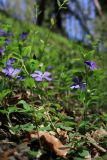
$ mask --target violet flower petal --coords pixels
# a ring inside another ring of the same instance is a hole
[[[17,68],[15,69],[14,70],[11,74],[12,78],[13,77],[19,73],[20,71],[21,70]]]
[[[21,37],[22,40],[25,40],[27,36],[27,32],[22,32]]]
[[[42,77],[39,76],[34,78],[36,79],[34,80],[38,81],[42,81]]]
[[[5,50],[4,48],[0,48],[0,54],[1,54],[6,51]]]
[[[50,77],[48,77],[52,74],[48,72],[44,72],[44,74],[40,71],[35,71],[34,74],[30,75],[37,81],[42,81],[44,79],[48,81],[51,81],[53,79]]]
[[[7,76],[8,74],[8,69],[4,68],[3,67],[2,72],[5,73]]]
[[[49,76],[51,76],[51,73],[50,72],[46,72],[43,74],[43,78],[47,80],[47,81],[51,81],[53,79]]]
[[[34,71],[36,74],[37,72],[37,74],[42,76],[43,75],[41,71]]]
[[[81,87],[77,84],[73,84],[70,88],[75,89],[77,89]]]
[[[52,74],[49,72],[44,72],[44,74],[42,75],[46,76],[50,76]]]
[[[53,69],[55,67],[53,66],[48,66],[47,69]]]
[[[44,76],[42,77],[48,81],[52,81],[52,78],[51,78],[47,76]]]
[[[37,74],[35,74],[35,73],[31,75],[33,78],[40,77],[42,76]]]
[[[18,78],[21,82],[22,80],[23,82],[24,78],[23,76],[17,76],[17,80]]]
[[[86,88],[86,83],[82,82],[80,85],[80,89],[84,91]]]
[[[7,66],[11,66],[11,64],[15,62],[15,59],[9,59],[7,62]]]
[[[93,61],[88,61],[88,60],[84,62],[89,68],[91,70],[93,70],[98,68],[97,64]]]
[[[6,44],[10,44],[11,42],[11,40],[10,39],[6,39],[5,42]]]
[[[75,77],[73,80],[74,84],[69,88],[75,89],[79,89],[84,90],[86,89],[86,83],[84,82],[82,82],[82,78],[83,80],[82,76],[77,76],[79,77]]]
[[[8,66],[7,70],[6,68],[2,69],[2,72],[11,77],[13,77],[20,72],[20,69],[16,68],[15,70],[12,66]]]
[[[5,33],[3,29],[0,29],[0,36],[5,36],[6,33]]]

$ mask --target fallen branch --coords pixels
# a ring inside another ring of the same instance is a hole
[[[86,137],[89,142],[90,143],[94,146],[99,150],[102,152],[106,152],[106,149],[102,148],[104,147],[99,146],[99,144],[93,139],[89,133],[86,133]]]

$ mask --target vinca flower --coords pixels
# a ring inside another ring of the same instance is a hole
[[[10,77],[14,77],[19,74],[20,70],[21,69],[16,68],[15,70],[12,66],[8,66],[7,68],[2,69],[2,72],[6,75]]]
[[[75,77],[73,80],[74,83],[73,84],[70,88],[74,89],[78,89],[85,90],[86,88],[86,83],[84,82],[82,82],[82,78],[83,80],[82,76],[77,76],[79,77]]]
[[[11,34],[6,32],[2,29],[0,29],[0,36],[3,37],[7,37],[11,36]]]
[[[5,49],[4,48],[0,48],[0,55],[3,56],[4,56]]]
[[[4,74],[10,77],[14,77],[18,75],[20,71],[20,69],[16,68],[15,70],[12,66],[12,65],[15,61],[16,60],[12,58],[8,60],[7,63],[7,68],[3,68],[2,71]]]
[[[0,54],[1,54],[6,51],[5,50],[4,48],[0,48]]]
[[[27,32],[22,32],[21,37],[22,40],[24,41],[25,40],[27,36]]]
[[[84,62],[86,65],[90,70],[94,70],[98,68],[98,67],[94,61],[88,61],[88,60]]]
[[[24,77],[22,76],[17,76],[17,79],[21,80],[19,81],[24,81]]]
[[[5,42],[6,44],[10,44],[11,42],[11,40],[10,39],[6,39]]]
[[[55,67],[51,66],[48,66],[47,69],[53,69]]]
[[[0,29],[0,36],[5,36],[6,34],[3,29]]]
[[[7,62],[7,66],[11,66],[15,61],[15,59],[11,58],[13,59],[9,59]]]
[[[45,72],[43,73],[39,71],[35,71],[34,74],[30,75],[37,81],[42,81],[44,79],[48,81],[52,81],[52,79],[51,76],[50,78],[51,74],[50,72]]]

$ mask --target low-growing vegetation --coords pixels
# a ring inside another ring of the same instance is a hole
[[[65,159],[70,160],[89,160],[93,159],[98,160],[107,160],[107,132],[106,95],[107,95],[106,88],[106,81],[107,77],[106,72],[106,66],[105,62],[106,56],[103,58],[101,53],[97,52],[97,43],[93,41],[91,48],[73,42],[57,34],[53,33],[45,28],[40,28],[32,24],[15,22],[11,19],[6,19],[3,15],[0,19],[0,95],[0,150],[1,160],[43,160],[61,160]]]

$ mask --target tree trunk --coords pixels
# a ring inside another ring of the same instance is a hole
[[[41,26],[43,23],[44,19],[45,5],[46,0],[40,0],[39,5],[39,10],[40,14],[39,12],[37,19],[37,24]]]

